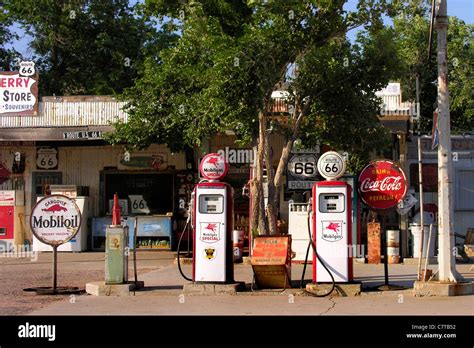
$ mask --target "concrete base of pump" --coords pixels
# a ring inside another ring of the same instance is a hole
[[[362,287],[361,283],[340,283],[335,285],[335,290],[329,295],[335,297],[348,297],[359,296],[361,293],[361,287]],[[328,283],[322,283],[318,284],[312,283],[306,284],[306,290],[311,293],[319,295],[322,295],[331,290],[332,284]]]
[[[86,292],[91,295],[98,296],[129,296],[132,292],[140,289],[144,287],[144,281],[137,281],[137,285],[133,282],[125,284],[106,284],[102,281],[103,282],[92,282],[86,284]]]
[[[430,281],[426,282],[420,281],[415,281],[413,290],[415,297],[434,296],[456,296],[469,295],[474,294],[474,282],[445,283],[437,281]]]
[[[237,292],[245,290],[245,282],[235,282],[237,283],[223,284],[201,283],[189,283],[184,285],[183,289],[183,293],[189,295],[201,295],[205,296],[212,295],[236,295]]]

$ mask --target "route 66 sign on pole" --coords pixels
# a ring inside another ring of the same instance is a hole
[[[324,153],[319,159],[317,164],[318,170],[321,176],[328,180],[335,180],[342,176],[345,172],[346,168],[346,163],[344,157],[337,152],[333,151],[329,151]]]
[[[36,72],[35,67],[35,63],[32,61],[21,61],[19,64],[19,72],[21,76],[25,76],[29,77],[35,75]]]

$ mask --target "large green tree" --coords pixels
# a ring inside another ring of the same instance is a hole
[[[428,57],[428,48],[431,8],[431,1],[425,0],[398,0],[397,16],[393,19],[398,56],[403,65],[400,75],[405,100],[416,101],[416,76],[419,75],[420,85],[420,100],[423,131],[431,131],[432,117],[437,97],[437,91],[436,30],[433,31],[432,48],[430,57]],[[474,25],[466,23],[455,17],[449,17],[447,38],[448,48],[448,77],[450,96],[450,104],[451,126],[453,133],[460,132],[472,131],[474,126],[474,100],[473,96],[474,86]]]
[[[137,147],[145,147],[152,143],[165,143],[173,149],[199,145],[202,140],[229,129],[234,130],[239,141],[257,146],[256,175],[250,184],[254,202],[251,226],[260,233],[275,233],[278,196],[288,157],[295,140],[300,139],[308,146],[319,140],[341,150],[348,150],[357,158],[367,158],[368,152],[386,143],[387,137],[377,118],[380,100],[376,99],[375,92],[384,86],[398,69],[391,30],[383,30],[381,16],[386,8],[385,1],[360,0],[357,12],[344,11],[345,0],[253,1],[210,0],[181,2],[158,0],[149,0],[147,4],[148,11],[161,18],[172,18],[181,36],[175,45],[161,52],[159,61],[147,59],[144,74],[124,96],[129,102],[128,111],[130,115],[128,123],[117,123],[115,132],[111,137],[112,143],[124,142]],[[269,143],[266,111],[271,109],[273,101],[270,94],[284,84],[289,92],[287,101],[290,106],[286,121],[272,125],[287,139],[281,154],[275,154],[280,161],[276,168],[270,167],[273,161]],[[347,30],[364,25],[355,45],[346,40]],[[269,197],[266,207],[263,198],[263,174],[266,166]]]
[[[146,50],[151,41],[156,47],[158,35],[152,21],[140,12],[140,5],[131,6],[128,0],[105,1],[93,0],[52,1],[48,0],[4,0],[12,17],[32,38],[30,45],[41,76],[40,81],[40,95],[107,94],[121,93],[123,89],[132,85],[134,80],[143,70],[144,57],[153,53]]]

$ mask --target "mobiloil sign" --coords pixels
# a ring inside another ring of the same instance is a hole
[[[40,200],[34,207],[32,211],[30,222],[33,233],[41,242],[48,244],[62,244],[73,238],[79,229],[81,224],[81,214],[79,209],[74,201],[65,196],[59,195],[52,195]]]

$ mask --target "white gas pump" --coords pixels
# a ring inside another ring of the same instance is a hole
[[[316,183],[313,187],[313,238],[318,255],[315,262],[313,262],[313,282],[332,282],[331,276],[321,263],[321,259],[325,264],[334,278],[334,282],[349,282],[353,280],[352,254],[349,252],[352,244],[351,237],[351,218],[352,214],[351,199],[351,186],[345,182],[337,181],[326,181]]]
[[[313,267],[313,282],[349,282],[353,280],[353,274],[352,255],[350,251],[352,243],[351,236],[352,217],[351,194],[351,187],[348,183],[336,180],[345,173],[345,160],[339,153],[331,151],[323,154],[318,161],[318,171],[327,181],[319,182],[314,185],[312,190],[313,226],[314,258]]]
[[[208,181],[198,183],[194,189],[193,212],[193,273],[192,280],[196,282],[229,283],[233,282],[233,243],[232,239],[233,223],[233,188],[228,184],[220,181],[227,173],[228,165],[220,155],[213,153],[205,156],[201,162],[200,169],[201,175]]]

